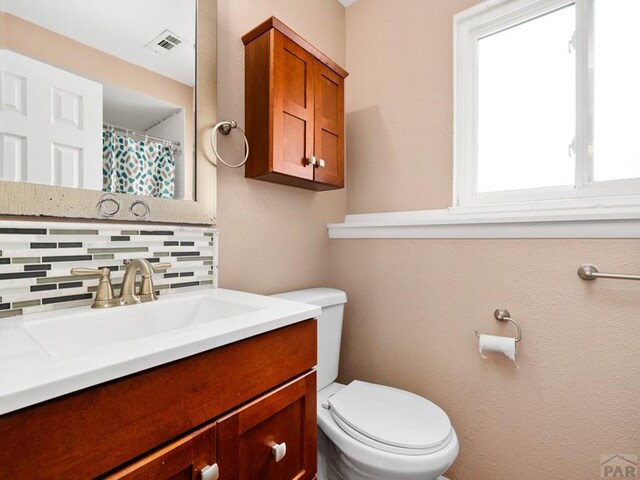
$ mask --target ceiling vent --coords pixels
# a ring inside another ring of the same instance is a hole
[[[167,54],[177,49],[181,44],[185,43],[185,40],[169,30],[165,30],[159,35],[146,45],[146,48],[150,48],[156,53],[163,54]]]

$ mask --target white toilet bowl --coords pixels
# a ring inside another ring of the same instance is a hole
[[[314,288],[275,295],[279,298],[322,306],[322,314],[318,320],[317,413],[318,429],[318,480],[437,480],[452,465],[459,451],[458,438],[445,412],[428,400],[408,392],[384,386],[355,381],[347,386],[333,382],[337,379],[344,305],[348,299],[343,291],[327,288]]]
[[[450,467],[458,455],[459,444],[455,431],[451,427],[451,433],[444,443],[430,453],[415,455],[388,452],[363,443],[346,432],[334,419],[329,410],[325,408],[327,399],[342,389],[344,385],[337,383],[332,384],[317,392],[318,418],[318,480],[435,480]]]

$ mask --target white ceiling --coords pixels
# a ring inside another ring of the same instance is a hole
[[[108,124],[127,128],[141,132],[144,132],[161,121],[181,110],[181,108],[158,99],[145,96],[117,86],[104,83],[103,86],[103,121]]]
[[[195,0],[1,0],[0,6],[7,12],[120,58],[181,82],[193,86],[195,81]],[[157,54],[144,46],[166,29],[172,31],[187,41],[167,54]]]
[[[358,0],[338,0],[345,8],[348,7],[356,2]]]

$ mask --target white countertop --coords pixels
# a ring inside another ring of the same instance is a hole
[[[69,318],[88,323],[94,318],[106,318],[107,313],[83,307],[18,317],[0,319],[0,415],[85,388],[209,350],[321,315],[320,307],[281,299],[218,288],[164,296],[152,303],[107,309],[114,315],[127,310],[128,317],[134,314],[145,316],[151,311],[146,305],[152,305],[156,308],[178,301],[183,305],[206,297],[212,306],[217,302],[251,306],[254,310],[209,322],[203,322],[157,333],[114,343],[101,339],[89,348],[71,348],[62,355],[29,333],[44,323],[50,325],[51,319]]]

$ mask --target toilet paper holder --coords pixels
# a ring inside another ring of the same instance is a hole
[[[506,322],[510,321],[516,326],[517,330],[517,336],[515,339],[516,343],[522,341],[522,331],[521,327],[518,322],[511,317],[509,311],[505,309],[496,309],[494,312],[494,318],[499,321]],[[480,339],[480,334],[476,328],[475,335]]]

